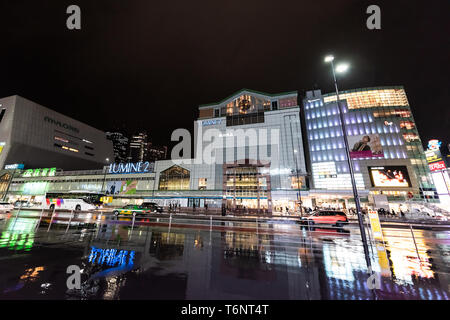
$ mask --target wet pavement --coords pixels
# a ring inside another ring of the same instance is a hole
[[[267,221],[262,223],[201,220],[185,220],[181,217],[144,219],[116,218],[91,214],[70,218],[70,214],[58,214],[57,218],[41,217],[39,211],[20,211],[0,215],[0,299],[271,299],[334,299],[343,300],[394,299],[449,300],[450,230],[414,230],[415,243],[408,228],[384,228],[384,243],[372,244],[369,249],[372,266],[379,280],[375,290],[369,288],[366,262],[358,228],[351,225],[342,229],[322,227],[309,230],[291,221]],[[81,268],[81,289],[67,289],[68,276],[67,269],[71,264]]]

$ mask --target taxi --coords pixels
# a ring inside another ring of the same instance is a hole
[[[152,213],[160,213],[163,211],[162,208],[155,203],[149,202],[151,203],[144,203],[140,205],[129,204],[122,208],[115,209],[112,213],[116,216],[123,215],[130,215],[135,216],[144,215]]]

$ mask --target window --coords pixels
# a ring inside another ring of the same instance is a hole
[[[411,129],[415,128],[415,126],[414,122],[410,121],[400,121],[400,127],[402,128]]]
[[[6,108],[2,108],[2,110],[0,112],[0,122],[1,122],[3,118],[6,111]]]
[[[278,110],[278,105],[277,101],[273,101],[272,104],[272,110]]]
[[[199,185],[198,189],[201,190],[206,190],[207,186],[207,179],[205,178],[199,178],[199,182],[198,185]]]
[[[214,109],[214,117],[219,117],[219,113],[220,109]]]
[[[159,184],[159,190],[188,190],[189,188],[190,174],[189,170],[183,168],[179,166],[175,165],[165,170],[160,173]]]

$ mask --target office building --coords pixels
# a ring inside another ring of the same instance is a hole
[[[88,125],[57,112],[17,95],[0,99],[0,169],[6,166],[17,165],[27,168],[44,168],[53,167],[66,170],[75,169],[79,170],[99,168],[108,163],[108,159],[113,159],[112,142],[106,139],[105,133]]]

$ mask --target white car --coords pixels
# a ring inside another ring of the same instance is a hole
[[[14,205],[11,204],[7,202],[0,202],[0,212],[12,212],[14,209]]]

